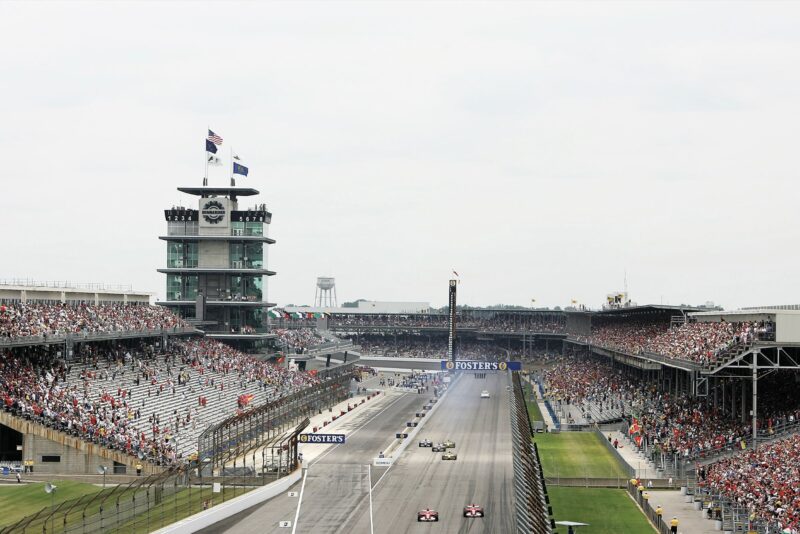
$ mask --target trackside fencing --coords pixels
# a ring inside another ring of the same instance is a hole
[[[543,473],[536,446],[531,440],[532,431],[521,382],[518,373],[510,372],[512,385],[512,393],[510,397],[511,409],[512,448],[513,454],[515,505],[515,524],[517,534],[549,534],[553,532],[554,522],[552,518],[552,509],[549,504]]]

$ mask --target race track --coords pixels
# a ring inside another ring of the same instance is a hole
[[[399,397],[380,413],[347,438],[347,444],[334,447],[312,462],[308,470],[296,533],[321,534],[423,532],[454,533],[513,532],[513,474],[511,450],[508,379],[506,374],[501,373],[479,380],[468,374],[456,382],[420,433],[418,439],[428,438],[434,441],[454,440],[458,457],[457,461],[442,461],[440,453],[434,453],[428,448],[419,448],[415,440],[390,469],[368,467],[373,458],[391,442],[394,434],[431,395],[406,394]],[[290,534],[292,528],[278,528],[279,521],[294,520],[298,500],[285,494],[203,531],[208,534],[227,532]],[[440,523],[417,523],[415,513],[426,506],[439,511]],[[462,517],[463,506],[471,502],[483,506],[487,516],[482,519],[467,519]],[[372,485],[372,528],[370,524],[369,489]],[[482,389],[490,390],[491,399],[480,399]],[[290,489],[300,492],[301,483]]]

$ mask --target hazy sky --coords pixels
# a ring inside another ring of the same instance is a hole
[[[594,308],[622,285],[625,270],[632,299],[641,303],[699,303],[711,300],[729,307],[800,302],[798,178],[800,131],[800,3],[603,3],[260,3],[0,3],[0,143],[3,229],[0,235],[0,276],[126,284],[164,296],[165,276],[154,271],[166,264],[164,208],[188,201],[175,187],[202,185],[205,127],[210,126],[242,157],[252,172],[238,184],[255,187],[273,214],[269,265],[279,273],[269,281],[270,301],[311,304],[317,275],[336,276],[339,299],[418,300],[444,305],[451,269],[461,273],[460,303],[566,305],[573,298]],[[211,185],[227,183],[225,169],[211,174]]]

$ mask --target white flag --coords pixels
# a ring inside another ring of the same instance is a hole
[[[219,157],[214,154],[210,153],[207,152],[207,160],[209,165],[214,166],[220,166],[222,165],[222,161],[220,157]]]

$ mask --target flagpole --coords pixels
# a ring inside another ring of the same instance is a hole
[[[209,152],[205,151],[205,173],[204,177],[203,186],[207,186],[208,184],[208,164],[209,158],[208,153]],[[207,132],[209,131],[210,131],[210,127],[211,126],[207,127]],[[208,140],[208,132],[206,138],[206,140]]]
[[[234,164],[232,146],[229,147],[230,152],[231,176],[230,174],[231,183],[231,187],[235,186],[235,181],[233,169],[234,168]]]

